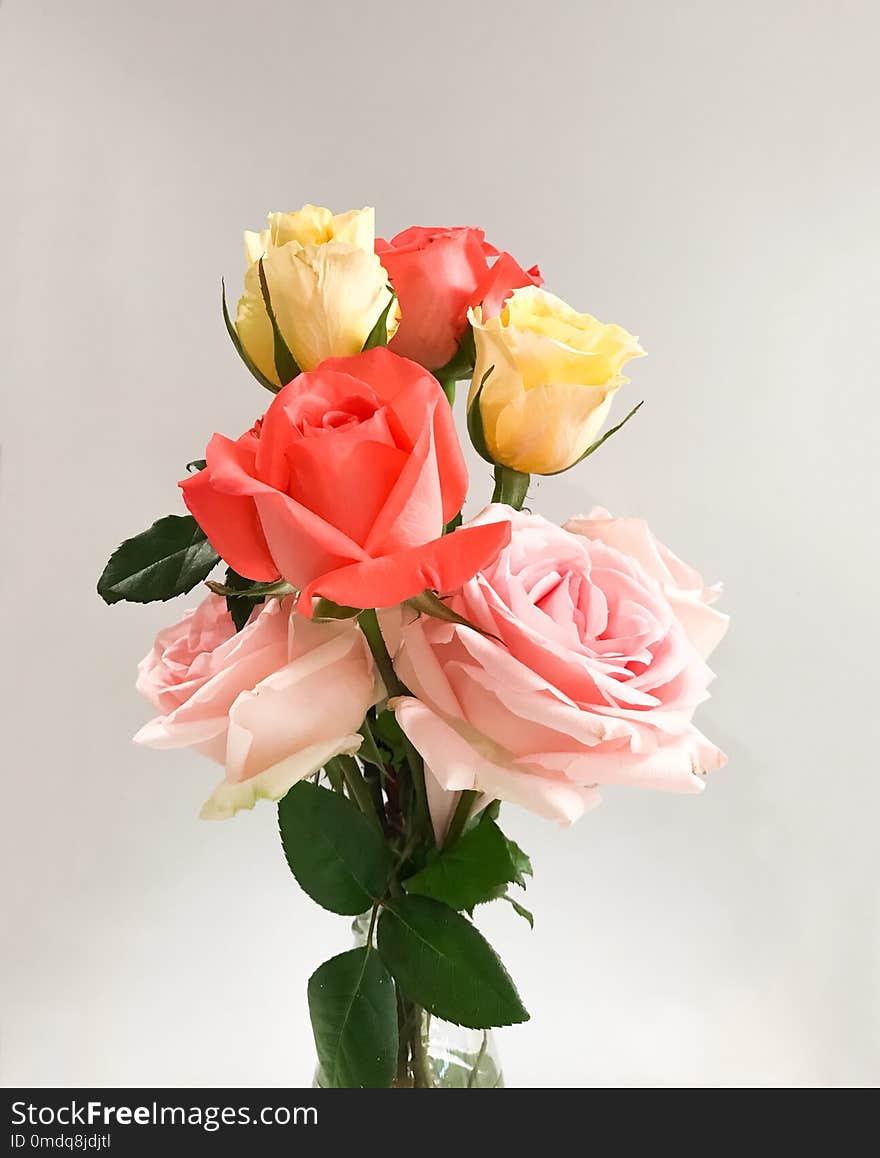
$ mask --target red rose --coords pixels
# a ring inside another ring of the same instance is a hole
[[[278,393],[260,423],[235,441],[215,433],[207,448],[205,469],[181,482],[185,503],[217,551],[239,573],[252,580],[271,581],[281,576],[301,590],[299,610],[310,616],[312,597],[319,595],[353,607],[391,606],[426,589],[447,590],[459,587],[496,556],[509,539],[509,524],[495,523],[442,536],[443,525],[458,514],[467,492],[467,472],[448,403],[437,381],[421,367],[381,347],[352,357],[329,359],[314,371],[299,375]]]
[[[375,249],[398,296],[401,312],[400,324],[390,346],[398,354],[415,360],[430,369],[440,368],[453,356],[467,324],[467,308],[484,302],[484,316],[493,316],[499,312],[504,299],[513,289],[532,284],[541,285],[543,280],[537,267],[524,271],[509,253],[500,253],[486,241],[482,230],[469,227],[434,228],[411,227],[388,241],[376,239]],[[489,258],[497,258],[492,266]]]

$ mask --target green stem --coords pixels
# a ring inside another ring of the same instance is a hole
[[[530,475],[513,469],[496,462],[494,473],[495,485],[492,498],[492,502],[504,503],[517,510],[521,510],[527,494],[530,483]]]
[[[375,808],[371,794],[355,758],[348,756],[340,756],[334,758],[340,768],[350,795],[355,801],[365,816],[381,828],[381,824]]]
[[[387,818],[384,799],[382,791],[379,769],[368,763],[363,765],[363,777],[368,789],[373,806],[382,823],[383,831],[387,829]]]
[[[461,794],[455,810],[451,819],[443,844],[443,848],[449,848],[456,842],[461,835],[470,816],[473,804],[478,794],[477,790],[463,790]]]
[[[427,1045],[422,1030],[422,1010],[418,1007],[414,1007],[415,1012],[412,1042],[412,1056],[413,1084],[414,1088],[433,1088],[433,1083],[428,1055]]]
[[[361,628],[366,638],[389,697],[404,694],[406,690],[397,677],[381,631],[375,609],[371,608],[361,611],[358,617]]]
[[[416,830],[424,832],[428,846],[434,845],[433,827],[431,823],[425,780],[425,774],[422,758],[406,736],[404,736],[404,748],[413,788],[414,806],[414,818]]]
[[[486,1052],[488,1041],[488,1032],[483,1029],[481,1045],[474,1064],[468,1079],[467,1088],[473,1088],[478,1076],[478,1072]]]
[[[373,934],[377,918],[379,908],[379,904],[373,904],[366,942],[366,947],[368,951],[372,948]]]
[[[404,695],[408,694],[408,690],[396,674],[381,631],[375,609],[366,609],[361,612],[358,618],[389,697]],[[425,831],[428,837],[429,843],[433,843],[422,759],[409,740],[404,735],[404,748],[414,792],[416,828],[420,831]]]

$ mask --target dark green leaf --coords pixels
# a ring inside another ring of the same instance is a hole
[[[560,474],[578,464],[591,455],[608,439],[618,431],[634,416],[644,403],[641,401],[618,423],[612,427],[600,438],[590,445],[584,453],[570,466],[555,472],[550,472],[549,477]]]
[[[480,823],[487,823],[491,820],[493,821],[497,820],[500,814],[501,806],[501,801],[496,799],[490,802],[480,813]]]
[[[377,715],[373,728],[374,736],[381,749],[387,751],[389,757],[386,763],[396,767],[402,767],[406,762],[406,744],[404,735],[392,711],[383,711]]]
[[[485,438],[480,403],[481,394],[487,380],[494,369],[493,365],[486,371],[468,408],[467,415],[467,428],[472,443],[478,454],[486,461],[494,464],[494,461],[488,449]]]
[[[318,1058],[326,1085],[332,1088],[389,1088],[395,1073],[398,1046],[396,1000],[393,981],[376,952],[364,947],[343,953],[328,960],[315,971],[308,983],[308,1002]]]
[[[364,351],[379,347],[386,347],[388,343],[388,317],[396,299],[396,294],[390,286],[391,297],[367,337],[362,348]]]
[[[518,915],[527,921],[531,929],[534,930],[534,917],[531,912],[512,897],[505,894],[503,899],[507,901]]]
[[[186,469],[188,473],[196,473],[206,468],[207,464],[205,459],[200,460],[192,460],[186,464]]]
[[[275,367],[282,386],[287,384],[300,374],[300,369],[281,333],[272,305],[262,257],[258,260],[258,272],[262,295],[273,333],[273,348]]]
[[[227,608],[238,632],[246,625],[255,606],[265,601],[265,595],[252,593],[252,589],[257,585],[252,581],[236,573],[232,568],[228,566],[225,577],[225,586],[230,591],[241,591],[243,595],[237,595],[230,593],[226,595]]]
[[[97,590],[106,603],[112,604],[122,600],[140,603],[169,599],[189,591],[206,577],[218,562],[219,557],[192,516],[171,515],[157,521],[147,530],[121,544],[110,558],[98,582]]]
[[[530,859],[516,843],[505,836],[515,875],[510,878],[522,888],[526,888],[525,876],[532,876],[533,872]]]
[[[277,393],[280,387],[265,376],[259,369],[247,353],[232,322],[228,312],[225,296],[225,283],[221,278],[221,290],[222,310],[225,327],[235,349],[242,361],[250,372],[260,384],[273,393]]]
[[[457,910],[471,910],[475,906],[493,899],[503,893],[506,885],[517,878],[508,840],[492,821],[475,825],[419,872],[403,882],[407,893],[429,896]]]
[[[384,896],[391,869],[390,853],[378,828],[371,823],[350,799],[306,781],[301,781],[293,787],[279,803],[278,812],[281,839],[288,865],[304,891],[321,906],[339,914],[358,915]]]
[[[406,895],[387,902],[378,921],[378,948],[384,962],[407,997],[433,1014],[453,1023],[479,1029],[514,1024],[528,1020],[528,1015],[507,972],[492,948],[468,920],[447,906],[428,897]]]

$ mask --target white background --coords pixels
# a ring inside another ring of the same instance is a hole
[[[174,482],[216,429],[236,436],[268,402],[237,361],[219,321],[219,275],[236,289],[244,266],[240,235],[271,209],[374,204],[385,237],[410,224],[480,224],[572,304],[638,332],[647,350],[615,412],[647,399],[637,419],[582,468],[537,487],[535,507],[558,520],[600,501],[618,513],[640,514],[710,581],[723,577],[734,628],[713,661],[719,677],[700,724],[731,756],[700,798],[609,792],[602,807],[568,832],[508,808],[507,825],[534,858],[534,935],[506,908],[480,920],[519,983],[533,1021],[499,1035],[511,1086],[873,1084],[878,1077],[878,794],[876,453],[878,420],[877,6],[853,1],[622,2],[305,4],[296,0],[7,0],[0,9],[3,438],[2,489],[3,935],[0,1077],[7,1084],[299,1085],[309,1080],[312,1056],[304,984],[316,964],[349,943],[344,921],[314,908],[286,872],[268,805],[225,824],[199,823],[195,813],[218,773],[195,755],[134,750],[128,739],[149,714],[132,689],[134,665],[178,607],[103,607],[93,586],[118,540],[181,507]],[[489,494],[486,468],[474,465],[475,505]]]

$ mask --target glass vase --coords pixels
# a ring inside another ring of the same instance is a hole
[[[454,1025],[432,1015],[420,1007],[398,997],[398,1029],[399,1037],[397,1073],[391,1088],[469,1088],[503,1088],[504,1081],[493,1033],[489,1030],[478,1030]],[[369,914],[364,914],[353,921],[354,948],[365,946],[369,927]],[[313,1088],[323,1088],[327,1085],[320,1064],[315,1068]]]

